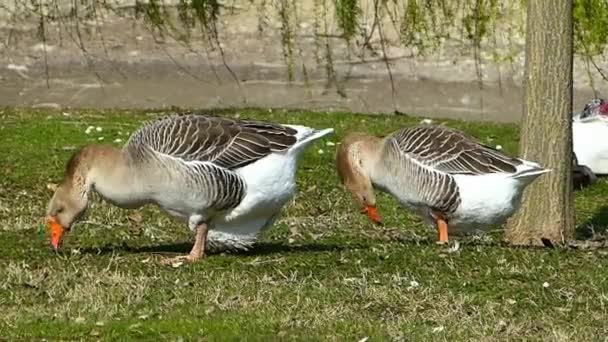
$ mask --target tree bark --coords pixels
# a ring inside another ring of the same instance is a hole
[[[522,207],[508,222],[506,239],[514,245],[543,245],[548,240],[554,244],[560,244],[574,237],[575,224],[573,206],[572,183],[572,107],[573,25],[572,0],[529,0],[527,10],[526,57],[525,64],[523,118],[520,145],[520,153],[524,159],[538,162],[544,167],[552,169],[550,173],[543,175],[529,186],[524,193]]]

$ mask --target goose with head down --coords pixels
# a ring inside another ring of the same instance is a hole
[[[343,184],[354,196],[355,201],[361,204],[372,221],[378,221],[374,187],[393,195],[403,206],[411,209],[436,226],[439,235],[438,243],[448,242],[448,232],[468,232],[487,229],[504,222],[519,206],[524,188],[540,175],[550,171],[533,162],[511,157],[480,143],[458,131],[437,125],[421,125],[402,129],[384,138],[366,135],[349,135],[343,141],[337,152],[337,169]]]
[[[303,151],[315,141],[333,132],[333,129],[318,130],[298,125],[284,125],[261,121],[234,120],[225,118],[189,113],[159,119],[143,125],[121,149],[112,146],[88,145],[76,152],[69,161],[63,182],[58,187],[48,205],[46,218],[52,232],[51,242],[55,249],[59,248],[65,231],[69,229],[87,209],[90,193],[94,191],[113,204],[125,208],[136,208],[148,203],[155,203],[171,215],[184,220],[196,234],[194,246],[186,259],[191,262],[205,256],[206,247],[219,250],[234,249],[247,249],[254,243],[259,232],[273,223],[283,207],[294,195],[296,188],[295,177],[297,162]]]

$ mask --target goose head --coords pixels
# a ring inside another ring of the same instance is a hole
[[[608,121],[608,103],[604,99],[598,98],[594,98],[588,102],[585,106],[583,110],[578,117],[579,120],[584,121],[590,121],[598,119],[604,121]]]
[[[84,213],[88,206],[89,185],[87,181],[88,172],[90,168],[91,149],[86,147],[75,153],[70,159],[68,163],[63,181],[59,184],[47,206],[45,222],[51,233],[51,244],[55,250],[59,249],[65,232],[70,230],[72,226]]]
[[[378,138],[369,136],[352,134],[346,137],[342,142],[337,150],[336,161],[338,174],[343,185],[353,196],[354,201],[361,205],[363,210],[372,221],[376,223],[380,223],[380,219],[376,207],[376,199],[370,176],[370,171],[375,160],[373,148],[374,144]]]

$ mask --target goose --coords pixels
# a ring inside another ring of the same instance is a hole
[[[333,132],[333,128],[319,130],[299,125],[285,125],[262,121],[237,120],[194,113],[183,113],[165,117],[146,123],[133,134],[123,148],[106,145],[88,145],[75,152],[69,160],[63,180],[57,188],[47,207],[46,221],[51,233],[51,244],[55,250],[59,249],[65,232],[76,222],[87,209],[90,195],[93,190],[110,203],[123,208],[137,208],[149,203],[156,204],[170,215],[187,222],[190,229],[195,232],[195,242],[189,255],[172,258],[171,263],[176,261],[193,262],[205,256],[206,249],[248,249],[254,243],[259,232],[273,223],[283,207],[293,196],[296,190],[295,176],[298,160],[304,150],[315,141]]]
[[[572,155],[573,171],[573,178],[572,176],[573,183],[573,187],[575,191],[583,189],[592,185],[597,182],[598,179],[596,175],[592,172],[590,168],[585,165],[579,163],[575,153],[573,151]]]
[[[377,210],[374,188],[392,195],[404,206],[421,216],[429,223],[436,226],[439,244],[448,243],[448,227],[451,232],[471,232],[488,229],[492,226],[503,223],[519,206],[524,188],[540,175],[550,171],[533,162],[510,157],[467,136],[461,132],[439,125],[419,125],[399,130],[383,138],[357,133],[347,135],[340,144],[336,156],[337,170],[342,183],[364,210],[372,221],[381,223]]]
[[[573,150],[580,165],[585,165],[594,173],[598,175],[604,175],[608,174],[608,137],[608,104],[604,99],[596,98],[588,102],[581,113],[573,117],[572,129],[573,131]]]

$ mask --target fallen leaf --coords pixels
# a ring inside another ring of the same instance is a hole
[[[128,217],[130,224],[129,231],[134,235],[140,235],[142,230],[141,228],[141,224],[143,220],[143,217],[140,212],[136,211],[131,214]]]
[[[136,211],[134,212],[128,216],[129,220],[130,220],[136,223],[141,223],[143,219],[143,218],[140,212]]]
[[[55,192],[57,189],[58,185],[54,183],[48,183],[46,186],[47,190],[49,190],[51,192]]]

